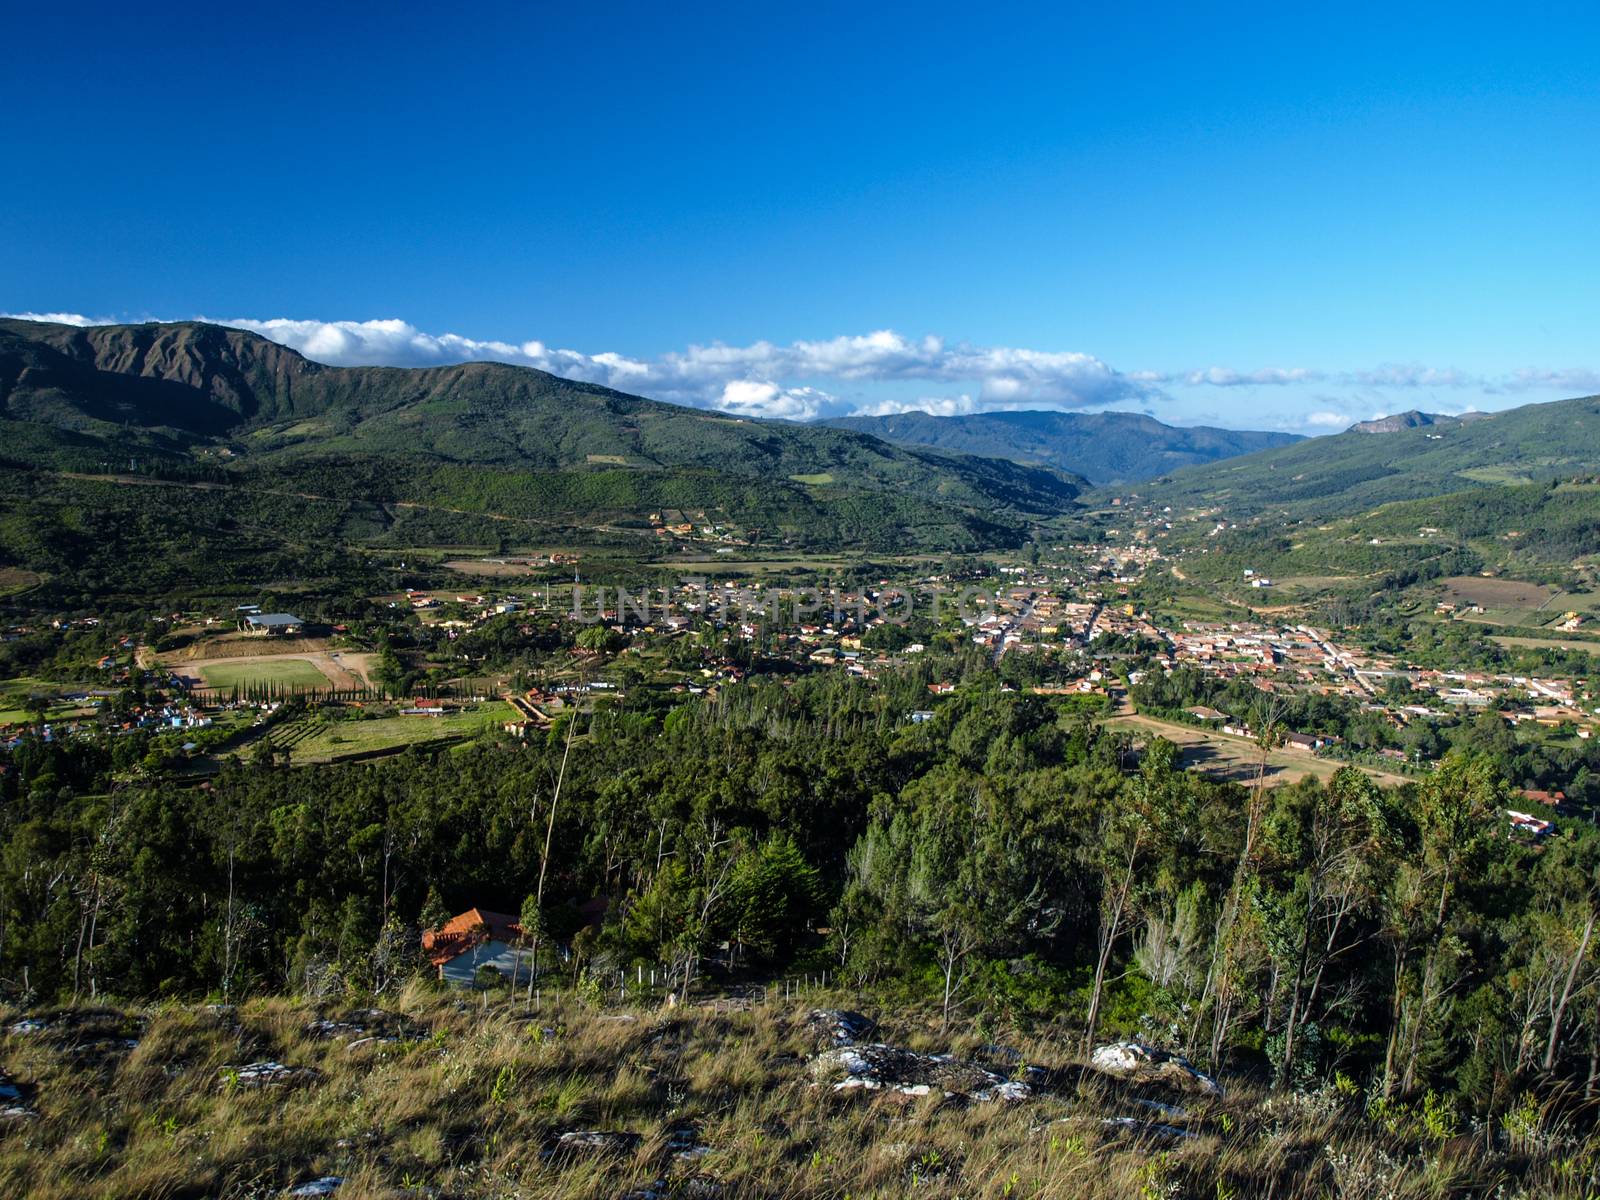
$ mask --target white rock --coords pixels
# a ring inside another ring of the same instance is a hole
[[[1125,1041],[1096,1047],[1091,1056],[1090,1065],[1096,1070],[1111,1076],[1136,1082],[1161,1083],[1186,1091],[1212,1096],[1222,1096],[1222,1088],[1213,1078],[1197,1070],[1184,1057],[1134,1041]]]
[[[287,1194],[291,1196],[304,1197],[314,1197],[331,1195],[343,1186],[344,1178],[337,1176],[325,1176],[296,1186],[290,1189]]]

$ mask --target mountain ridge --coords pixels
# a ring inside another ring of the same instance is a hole
[[[1230,518],[1243,519],[1271,512],[1294,518],[1321,519],[1371,510],[1383,504],[1445,495],[1476,486],[1511,485],[1566,479],[1600,472],[1600,396],[1585,396],[1427,423],[1396,424],[1379,434],[1356,427],[1341,433],[1174,472],[1141,486],[1141,497],[1175,509],[1213,509]]]
[[[1116,412],[1095,413],[1019,410],[1013,411],[945,416],[919,412],[872,417],[860,416],[830,420],[832,426],[870,434],[904,445],[919,445],[1049,466],[1081,475],[1098,485],[1145,480],[1180,468],[1303,440],[1298,434],[1231,430],[1207,426],[1170,426],[1145,414]]]
[[[1430,413],[1414,409],[1355,423],[1344,432],[1381,433],[1391,433],[1403,429],[1445,425],[1458,425],[1490,415],[1476,410],[1458,414]]]
[[[789,545],[975,549],[1023,542],[1032,523],[1071,513],[1088,481],[1048,468],[897,445],[853,431],[767,420],[665,403],[515,365],[475,362],[421,368],[328,366],[247,331],[196,322],[82,328],[0,319],[0,458],[16,470],[51,468],[100,473],[129,469],[210,473],[230,481],[271,479],[273,488],[382,504],[427,501],[443,486],[454,506],[474,511],[492,504],[528,520],[556,519],[581,528],[638,520],[661,508],[706,513],[706,522],[771,531]]]

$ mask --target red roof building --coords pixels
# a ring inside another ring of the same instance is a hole
[[[426,930],[422,936],[422,948],[434,966],[441,968],[469,952],[492,943],[514,945],[522,938],[523,930],[516,917],[480,909],[475,907],[452,918],[437,930]]]

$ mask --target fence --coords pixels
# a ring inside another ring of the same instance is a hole
[[[665,967],[636,964],[630,968],[608,968],[601,975],[600,995],[607,1001],[641,1004],[668,1002],[668,997],[676,997],[673,1001],[713,1008],[718,1011],[738,1011],[779,1001],[791,1002],[812,994],[824,992],[838,979],[831,970],[779,976],[764,982],[749,981],[731,984],[719,993],[697,997],[693,994],[678,998],[669,983],[677,974]],[[544,988],[535,984],[534,995],[536,1003],[541,999]],[[550,990],[554,992],[572,991],[575,985],[568,984]],[[598,978],[589,973],[590,980]]]

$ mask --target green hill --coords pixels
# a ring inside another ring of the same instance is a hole
[[[198,323],[77,327],[0,320],[0,562],[87,581],[94,568],[117,571],[129,556],[158,547],[212,557],[256,550],[278,563],[328,530],[335,545],[530,545],[552,537],[608,537],[654,554],[648,515],[668,509],[727,531],[734,539],[802,549],[965,550],[1019,545],[1034,522],[1070,512],[1087,481],[1046,468],[901,446],[846,430],[748,418],[666,404],[520,367],[480,362],[425,369],[328,367],[249,332]],[[140,476],[141,490],[128,494],[129,476]]]
[[[1476,486],[1513,485],[1592,474],[1600,468],[1600,396],[1524,406],[1466,421],[1397,422],[1379,432],[1359,429],[1173,473],[1139,488],[1140,497],[1175,510],[1215,509],[1221,517],[1240,520],[1267,514],[1318,519],[1362,512],[1386,503],[1443,495]]]
[[[1368,512],[1321,523],[1307,521],[1245,527],[1216,540],[1213,552],[1194,566],[1196,576],[1236,575],[1241,562],[1272,574],[1336,572],[1371,579],[1382,573],[1424,576],[1483,570],[1525,579],[1573,580],[1593,577],[1600,555],[1600,483],[1588,480],[1477,487],[1444,495],[1387,504]]]
[[[896,490],[936,501],[994,511],[1053,513],[1069,508],[1082,482],[1055,472],[908,450],[855,434],[821,427],[751,419],[658,402],[522,367],[480,362],[425,369],[326,367],[252,333],[197,322],[80,328],[0,320],[0,404],[6,417],[99,437],[169,449],[217,443],[258,461],[310,455],[400,457],[545,471],[611,466],[664,470],[709,469],[772,481],[803,475],[849,488]]]
[[[1298,442],[1302,438],[1288,433],[1237,431],[1208,427],[1172,427],[1142,414],[1021,411],[942,417],[920,412],[878,417],[847,417],[828,422],[835,427],[866,433],[903,445],[924,446],[1048,466],[1078,474],[1097,484],[1145,480],[1184,467]]]

